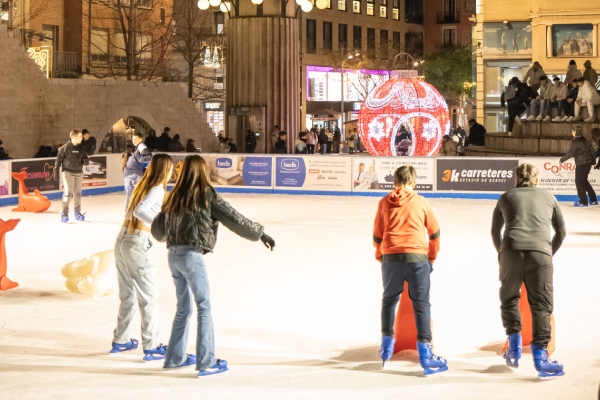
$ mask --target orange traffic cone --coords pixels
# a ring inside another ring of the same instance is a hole
[[[524,283],[521,288],[521,295],[519,305],[522,323],[522,328],[521,333],[523,346],[527,346],[531,344],[533,332],[532,329],[532,316],[529,305],[527,291]],[[548,355],[551,355],[555,349],[555,322],[553,314],[551,314],[551,340],[548,346]],[[508,340],[507,340],[503,349],[503,354],[508,348]]]
[[[404,284],[404,289],[401,295],[400,303],[397,311],[394,328],[395,336],[394,355],[395,354],[403,350],[416,350],[417,332],[412,302],[409,296],[407,281]]]

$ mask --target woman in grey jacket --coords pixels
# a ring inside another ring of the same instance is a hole
[[[158,342],[158,304],[156,271],[147,251],[151,248],[150,235],[150,227],[154,218],[159,212],[164,201],[166,184],[171,175],[173,163],[171,157],[165,154],[157,154],[151,161],[146,172],[134,189],[126,214],[125,222],[116,241],[114,252],[118,277],[120,304],[117,324],[110,353],[116,353],[137,348],[139,342],[129,336],[131,324],[138,304],[141,316],[142,338],[145,361],[165,359],[166,348]]]
[[[242,237],[254,241],[261,240],[267,248],[273,250],[275,243],[273,239],[264,233],[264,227],[244,217],[220,197],[209,183],[206,162],[198,155],[189,155],[184,161],[181,173],[170,195],[152,224],[152,234],[158,241],[166,241],[169,252],[169,264],[176,289],[177,309],[165,360],[164,368],[174,368],[195,365],[199,377],[221,373],[228,370],[227,361],[215,358],[214,332],[212,321],[208,278],[203,255],[212,251],[216,242],[218,223],[223,223],[226,227]],[[192,314],[192,294],[198,310],[196,355],[186,354],[187,339],[189,320]]]

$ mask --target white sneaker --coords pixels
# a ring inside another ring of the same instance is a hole
[[[550,116],[547,116],[544,118],[543,119],[544,122],[548,122],[552,120],[551,119]]]
[[[532,115],[530,115],[527,119],[527,121],[534,121],[535,119],[536,118]]]
[[[564,122],[564,121],[568,121],[569,119],[569,117],[568,116],[565,116],[560,120]]]
[[[571,122],[574,121],[574,117],[573,116],[569,116],[566,120],[567,122]]]
[[[540,115],[541,116],[537,116],[535,119],[535,121],[542,121],[542,116]]]
[[[552,121],[555,122],[560,122],[561,120],[561,118],[557,116],[558,117],[553,118]]]
[[[523,124],[522,123],[521,120],[519,116],[515,117],[515,122],[519,125]]]
[[[586,122],[593,122],[594,120],[594,118],[590,117],[587,118],[583,121]]]

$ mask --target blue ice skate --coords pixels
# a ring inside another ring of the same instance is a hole
[[[385,365],[385,362],[389,360],[393,354],[393,352],[395,340],[392,336],[383,336],[381,345],[380,349],[378,353],[380,357],[382,360],[382,367],[386,366]]]
[[[228,364],[226,360],[217,359],[217,362],[212,366],[204,370],[199,371],[198,376],[198,378],[222,373],[228,371]]]
[[[135,349],[138,347],[139,341],[135,339],[131,339],[129,343],[121,344],[113,342],[112,344],[112,348],[109,352],[110,354],[114,354],[118,353]]]
[[[69,221],[68,213],[64,211],[61,214],[61,222],[65,223]]]
[[[186,358],[181,364],[177,365],[166,365],[166,364],[162,367],[165,369],[171,369],[184,367],[196,365],[196,356],[192,354],[187,354]]]
[[[547,352],[547,348],[545,348],[541,345],[535,344],[532,343],[530,346],[534,361],[534,366],[538,372],[538,376],[543,378],[550,377],[562,376],[566,373],[563,370],[563,365],[556,361],[552,361],[548,356]]]
[[[503,353],[503,357],[506,361],[507,365],[518,368],[519,364],[519,360],[522,354],[522,338],[519,332],[508,336],[508,349]]]
[[[432,345],[429,343],[424,343],[417,340],[417,348],[421,367],[424,369],[424,375],[429,375],[439,373],[448,370],[447,364],[447,360],[441,357],[435,356],[432,352]]]
[[[143,360],[145,361],[149,361],[162,360],[165,358],[167,346],[160,344],[159,346],[153,349],[144,350],[144,355]]]
[[[85,213],[82,214],[80,211],[76,210],[74,212],[76,220],[79,221],[85,221]]]
[[[599,204],[598,201],[593,201],[588,204],[591,206],[595,206]]]
[[[586,207],[590,206],[588,204],[584,204],[578,201],[574,202],[574,207]]]

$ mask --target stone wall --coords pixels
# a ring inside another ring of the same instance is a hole
[[[69,130],[87,128],[100,143],[116,121],[127,116],[137,117],[146,121],[159,134],[164,126],[171,126],[171,134],[179,133],[183,143],[189,138],[195,139],[196,146],[211,151],[215,141],[204,115],[187,96],[185,85],[179,83],[134,81],[65,79],[47,79],[16,39],[8,37],[5,25],[0,25],[0,137],[4,142],[4,146],[13,158],[30,158],[35,154],[40,145],[53,145],[67,142]]]

